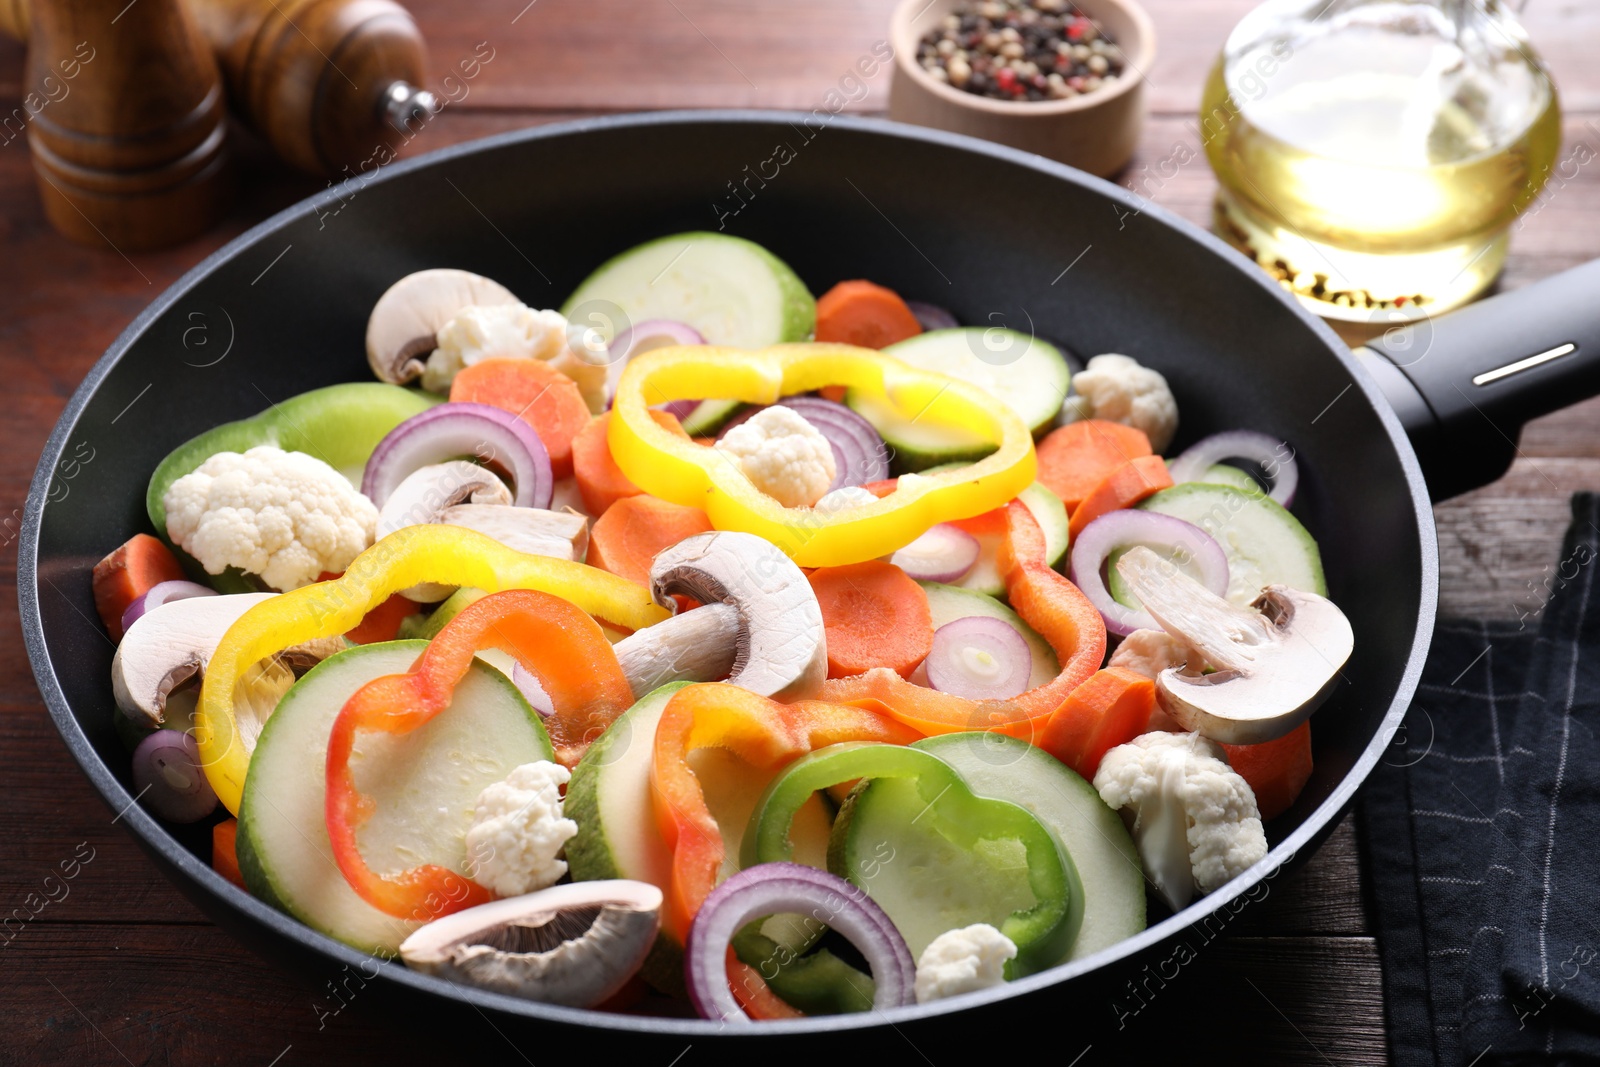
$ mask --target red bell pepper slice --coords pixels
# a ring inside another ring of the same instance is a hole
[[[326,766],[326,822],[334,857],[352,888],[374,907],[400,918],[430,920],[492,899],[489,891],[461,874],[435,864],[421,865],[388,878],[371,871],[359,850],[355,832],[372,815],[373,802],[356,788],[349,763],[357,733],[363,730],[405,734],[423,725],[450,705],[454,690],[481,649],[498,648],[512,655],[536,677],[556,709],[546,723],[559,760],[570,765],[605,727],[632,703],[632,691],[599,625],[576,605],[551,594],[533,590],[509,590],[488,595],[463,610],[440,631],[407,673],[374,678],[354,694],[336,717],[330,735]]]

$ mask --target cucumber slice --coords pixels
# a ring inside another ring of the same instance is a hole
[[[1202,481],[1206,484],[1216,484],[1227,485],[1253,495],[1264,495],[1260,484],[1247,471],[1227,463],[1219,463],[1208,468]]]
[[[935,820],[918,819],[927,806],[912,779],[885,778],[863,783],[851,795],[835,823],[829,851],[829,869],[843,877],[847,872],[873,872],[856,878],[891,919],[904,938],[913,959],[918,959],[932,940],[947,931],[979,922],[1000,927],[1011,914],[1031,908],[1037,901],[1028,882],[1026,850],[1019,841],[978,841],[969,849],[953,843],[938,832]]]
[[[1006,329],[973,327],[930,331],[887,347],[884,352],[921,369],[946,374],[977,386],[1014,410],[1037,436],[1050,428],[1068,391],[1070,372],[1061,350],[1037,338]],[[886,401],[851,390],[845,402],[870,421],[893,450],[898,469],[913,471],[952,461],[974,461],[993,449],[974,434],[897,414]]]
[[[1217,540],[1227,555],[1230,571],[1228,601],[1247,606],[1266,584],[1279,584],[1326,596],[1324,572],[1317,543],[1294,516],[1262,493],[1252,494],[1229,486],[1206,483],[1185,483],[1156,493],[1137,506],[1143,509],[1173,516],[1200,527]]]
[[[777,343],[809,340],[815,325],[815,300],[792,269],[760,245],[723,233],[691,232],[656,239],[626,251],[604,263],[579,285],[560,310],[564,315],[594,326],[609,341],[618,321],[613,304],[633,323],[654,319],[669,319],[689,323],[711,344],[754,349]],[[739,401],[706,399],[681,422],[689,436],[711,436],[744,406]]]
[[[1072,858],[1084,889],[1082,923],[1068,959],[1080,959],[1144,930],[1146,923],[1146,901],[1141,864],[1135,847],[1119,815],[1106,805],[1088,782],[1043,751],[1026,742],[996,733],[966,732],[926,738],[912,745],[930,752],[954,767],[976,794],[1017,804],[1039,819]]]
[[[237,846],[240,868],[249,890],[312,927],[360,950],[391,955],[420,923],[387,915],[359,898],[332,861],[326,829],[324,769],[330,725],[348,699],[372,678],[407,671],[426,645],[419,641],[398,641],[349,648],[324,661],[293,685],[269,718],[252,757],[239,814]],[[374,800],[374,814],[360,831],[362,853],[375,871],[388,874],[428,862],[466,873],[465,836],[479,792],[523,763],[554,759],[550,742],[535,712],[502,674],[475,662],[457,687],[449,709],[403,738],[366,734],[357,739],[353,761],[359,786]]]
[[[930,582],[919,582],[927,596],[934,629],[957,619],[974,616],[983,616],[1001,619],[1016,628],[1026,641],[1032,654],[1032,670],[1029,681],[1029,689],[1044,685],[1057,678],[1060,669],[1055,653],[1048,643],[1010,608],[989,596],[956,586]]]

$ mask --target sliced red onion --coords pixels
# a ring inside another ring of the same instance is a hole
[[[797,412],[827,438],[833,451],[837,473],[828,490],[861,485],[887,478],[889,471],[888,447],[869,422],[846,406],[819,397],[795,396],[782,399],[778,403]],[[719,438],[763,409],[756,408],[742,413],[726,425],[719,434]]]
[[[981,550],[979,540],[968,532],[948,523],[941,523],[934,526],[915,540],[890,556],[889,562],[901,568],[909,577],[919,580],[946,583],[957,581],[968,573],[978,560]]]
[[[658,348],[676,345],[696,345],[705,343],[704,337],[690,325],[674,320],[653,319],[640,322],[624,330],[613,338],[607,350],[607,371],[604,389],[605,405],[609,410],[619,380],[628,361],[636,355]],[[672,404],[688,404],[687,411],[673,413],[681,420],[697,405],[698,401],[677,401]]]
[[[146,612],[168,602],[200,596],[217,595],[217,591],[207,586],[184,580],[171,580],[158,583],[132,601],[123,614],[121,624],[124,633]]]
[[[732,936],[754,918],[793,912],[812,915],[849,940],[860,951],[870,967],[875,987],[873,1008],[878,1011],[914,1004],[915,964],[906,943],[890,919],[865,891],[830,873],[794,863],[776,862],[751,866],[729,877],[707,897],[691,925],[685,948],[685,970],[690,998],[701,1017],[735,1023],[750,1022],[730,990],[726,961]]]
[[[205,818],[217,807],[218,799],[202,769],[200,755],[194,737],[176,730],[158,729],[139,743],[132,756],[132,780],[138,799],[161,818],[174,823],[193,823]]]
[[[511,676],[511,681],[537,713],[543,718],[548,718],[556,714],[553,702],[536,676],[525,668],[520,661],[514,664]]]
[[[515,506],[541,508],[549,507],[554,483],[547,450],[533,428],[513,413],[485,404],[447,401],[402,422],[379,443],[366,464],[361,490],[380,509],[397,486],[418,468],[465,456],[496,465],[511,474]]]
[[[929,331],[959,327],[960,323],[950,311],[937,305],[919,301],[906,301],[907,305],[918,321],[924,331]]]
[[[691,400],[680,400],[668,402],[654,406],[656,410],[660,410],[671,414],[681,422],[696,410],[702,401],[690,399]],[[609,397],[607,402],[609,407]]]
[[[1032,653],[1024,636],[1005,620],[986,616],[974,616],[956,619],[938,628],[934,634],[932,648],[925,661],[927,679],[933,689],[974,700],[1014,698],[1027,690],[1032,671]]]
[[[1195,444],[1170,463],[1170,473],[1174,483],[1202,481],[1209,467],[1229,459],[1246,459],[1267,476],[1271,484],[1270,498],[1286,508],[1292,506],[1298,481],[1298,471],[1294,450],[1287,443],[1263,433],[1245,430],[1238,430],[1211,435]]]
[[[1161,629],[1149,612],[1118,603],[1109,593],[1102,571],[1107,558],[1116,550],[1142,544],[1196,563],[1201,583],[1221,597],[1228,588],[1229,570],[1225,551],[1203,529],[1174,517],[1133,508],[1106,513],[1085,526],[1073,543],[1071,551],[1071,579],[1103,615],[1109,632],[1123,636],[1137,629]]]

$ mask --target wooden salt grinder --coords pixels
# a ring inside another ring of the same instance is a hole
[[[226,122],[223,87],[211,50],[179,0],[50,0],[32,5],[26,89],[43,103],[30,111],[28,137],[45,213],[57,231],[83,244],[110,245],[123,252],[168,246],[189,239],[219,220],[232,197],[232,171],[225,144]]]
[[[236,110],[284,159],[303,170],[336,178],[348,177],[390,161],[398,144],[416,131],[436,108],[433,95],[416,87],[425,76],[425,45],[411,14],[392,0],[187,0],[214,48]]]

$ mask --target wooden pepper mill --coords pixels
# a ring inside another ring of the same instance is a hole
[[[33,6],[26,79],[30,90],[45,99],[28,124],[28,141],[46,215],[59,232],[82,243],[100,245],[108,241],[122,252],[167,246],[193,237],[217,221],[232,198],[232,171],[226,147],[226,116],[223,87],[211,50],[179,0],[53,0]],[[63,83],[67,62],[73,62],[74,77]]]
[[[183,0],[214,52],[235,111],[245,124],[263,136],[283,159],[308,172],[341,179],[382,163],[438,109],[434,95],[417,87],[425,75],[425,44],[411,15],[394,0]],[[25,41],[29,35],[28,0],[0,0],[0,30]]]

